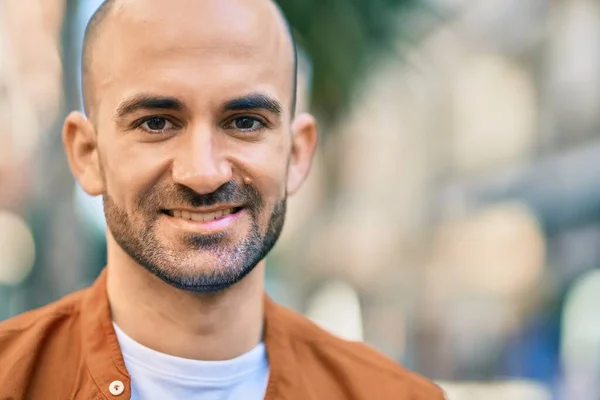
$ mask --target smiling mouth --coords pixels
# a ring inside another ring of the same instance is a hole
[[[193,212],[186,210],[163,210],[162,212],[167,215],[171,217],[186,220],[203,222],[207,222],[221,219],[222,218],[239,213],[243,210],[243,207],[236,207],[232,208],[219,210],[212,212]]]

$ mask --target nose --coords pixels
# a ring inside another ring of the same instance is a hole
[[[201,129],[190,133],[188,137],[180,143],[176,157],[173,162],[172,175],[174,182],[186,186],[200,194],[207,194],[213,192],[233,178],[232,166],[223,153],[222,146],[216,143],[215,136],[209,129]]]

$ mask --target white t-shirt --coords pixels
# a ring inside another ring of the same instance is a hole
[[[113,323],[123,355],[126,366],[131,378],[132,392],[131,400],[156,400],[175,399],[198,400],[264,400],[269,374],[269,368],[265,347],[263,342],[249,352],[232,360],[222,361],[202,361],[179,358],[161,353],[148,348],[138,343],[124,333],[117,325]]]

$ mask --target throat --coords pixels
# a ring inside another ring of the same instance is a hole
[[[200,360],[215,361],[232,359],[248,352],[261,342],[264,317],[264,296],[262,280],[264,273],[264,266],[258,267],[240,283],[223,292],[216,294],[197,294],[177,289],[165,283],[139,266],[132,271],[122,271],[123,268],[115,268],[109,264],[107,288],[112,319],[126,335],[141,345],[158,352],[177,357]]]

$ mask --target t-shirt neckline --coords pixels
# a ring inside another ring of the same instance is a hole
[[[113,321],[113,326],[120,345],[124,360],[146,370],[150,373],[157,374],[161,376],[170,376],[193,381],[230,381],[239,379],[254,372],[260,368],[268,367],[266,348],[263,341],[248,352],[230,360],[216,361],[207,361],[182,358],[162,353],[142,345],[131,338]]]

